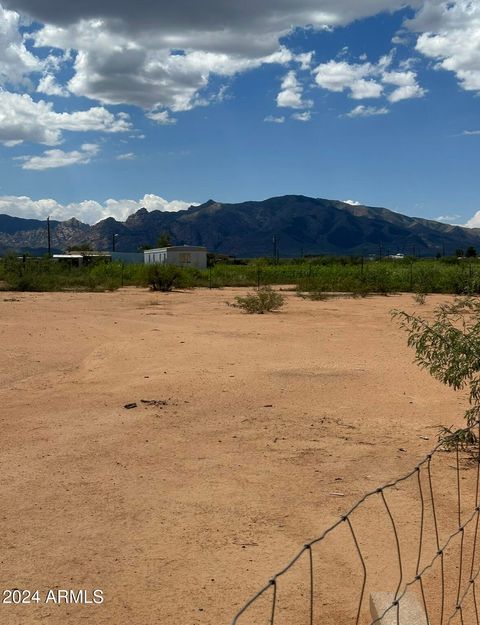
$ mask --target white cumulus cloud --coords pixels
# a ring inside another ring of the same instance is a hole
[[[136,156],[133,152],[129,152],[127,153],[123,153],[116,156],[116,160],[133,160],[137,157]]]
[[[315,81],[320,87],[333,92],[340,92],[347,91],[350,97],[357,100],[373,98],[379,98],[385,94],[391,103],[406,99],[421,97],[427,92],[417,82],[417,73],[407,67],[411,64],[406,60],[399,69],[393,70],[389,69],[393,61],[393,55],[387,55],[380,58],[376,64],[366,61],[359,63],[350,63],[344,60],[339,61],[333,60],[318,65],[314,70]]]
[[[45,73],[40,80],[37,86],[37,92],[52,96],[57,96],[68,97],[70,94],[68,90],[63,86],[58,83],[54,75],[50,73]]]
[[[152,111],[147,114],[148,118],[162,125],[169,125],[177,123],[177,119],[170,116],[168,111],[158,111],[156,112]]]
[[[7,145],[12,145],[27,141],[53,146],[61,143],[63,131],[83,132],[88,131],[97,131],[109,133],[125,132],[131,130],[131,125],[126,115],[121,113],[114,115],[103,107],[93,107],[84,111],[57,113],[53,108],[53,104],[43,100],[35,101],[27,94],[18,94],[5,91],[0,89],[0,142]]]
[[[433,60],[436,68],[454,72],[464,90],[480,91],[480,1],[473,0],[245,0],[241,3],[210,0],[201,3],[181,0],[172,3],[138,0],[134,3],[116,0],[84,0],[78,3],[59,0],[0,0],[0,84],[7,88],[22,84],[48,96],[82,95],[104,105],[130,104],[143,108],[157,123],[173,123],[173,118],[167,112],[181,112],[222,99],[209,91],[213,77],[229,77],[270,64],[283,65],[287,73],[277,100],[278,105],[298,109],[310,108],[311,100],[303,100],[303,92],[292,66],[309,72],[314,64],[312,52],[293,53],[282,42],[297,26],[319,31],[346,25],[384,11],[396,11],[408,7],[414,12],[392,40],[394,44],[416,43],[416,51]],[[427,90],[418,83],[416,73],[406,66],[392,69],[392,56],[373,64],[360,56],[360,62],[349,62],[347,49],[334,59],[313,67],[314,82],[321,88],[334,92],[344,92],[354,100],[386,98],[392,103],[425,96]],[[10,146],[21,140],[23,135],[40,136],[48,146],[59,142],[58,131],[44,128],[24,132],[20,121],[9,137],[3,138],[0,112],[0,140]],[[32,32],[22,32],[21,25],[31,18],[37,23]],[[70,78],[65,81],[66,69]]]
[[[391,111],[386,107],[377,107],[361,105],[358,105],[348,113],[345,115],[352,118],[359,117],[367,117],[387,114]]]
[[[28,36],[35,47],[65,51],[74,50],[73,75],[63,88],[78,96],[85,96],[104,104],[132,104],[147,110],[183,111],[216,98],[207,92],[211,76],[230,76],[271,63],[286,65],[294,61],[307,71],[312,63],[312,53],[304,51],[296,56],[279,43],[297,27],[308,27],[315,30],[331,29],[385,11],[396,11],[408,4],[415,8],[421,4],[421,0],[282,0],[245,0],[241,3],[222,0],[159,2],[138,0],[134,3],[115,0],[84,0],[80,2],[65,2],[61,0],[1,0],[17,20],[18,13],[36,20],[41,26]],[[378,86],[360,84],[355,87],[358,94],[372,94]],[[47,94],[59,88],[46,76],[40,84]]]
[[[178,200],[169,201],[160,196],[153,194],[146,194],[137,200],[129,199],[107,199],[104,203],[92,200],[62,204],[51,198],[47,198],[36,200],[26,196],[0,196],[0,214],[8,214],[12,216],[27,218],[45,219],[49,216],[53,219],[62,221],[75,217],[83,222],[92,224],[108,217],[112,217],[123,221],[131,214],[142,208],[149,210],[174,211],[184,210],[195,203]]]
[[[58,149],[54,149],[46,150],[41,156],[21,156],[14,158],[22,162],[22,169],[40,171],[48,169],[64,167],[72,165],[84,164],[88,164],[99,151],[99,146],[95,144],[86,144],[82,145],[80,150],[75,150],[68,152]]]
[[[309,111],[306,111],[302,112],[292,113],[291,118],[297,121],[303,122],[307,122],[311,120],[311,112]]]
[[[264,118],[264,122],[271,123],[282,124],[286,121],[284,116],[279,116],[269,115]]]
[[[356,64],[351,64],[346,61],[338,61],[332,60],[328,62],[320,64],[314,69],[315,80],[318,85],[323,88],[333,92],[341,92],[345,90],[350,90],[350,97],[355,99],[372,98],[377,98],[381,96],[383,89],[382,85],[369,78],[377,73],[375,66],[368,62]]]
[[[417,50],[426,56],[437,61],[436,68],[453,72],[457,77],[462,87],[466,90],[480,91],[480,47],[478,43],[480,36],[480,5],[478,0],[458,0],[450,2],[441,2],[430,0],[426,0],[416,17],[409,22],[410,29],[420,33],[416,45]]]
[[[461,217],[461,215],[457,214],[453,214],[451,215],[441,215],[435,218],[436,221],[440,221],[449,223],[456,222],[454,221]]]
[[[386,84],[394,85],[396,89],[388,95],[388,100],[393,103],[397,102],[401,100],[422,97],[426,94],[426,90],[417,83],[416,72],[409,70],[405,71],[401,71],[383,72],[382,77],[382,81]]]
[[[282,81],[281,85],[281,89],[277,96],[277,107],[285,107],[297,109],[304,108],[309,108],[314,105],[312,100],[302,100],[303,88],[301,84],[297,79],[295,71],[291,70],[286,75]]]
[[[20,25],[20,17],[18,13],[9,10],[5,10],[0,3],[0,85],[8,83],[14,84],[18,84],[26,82],[24,77],[32,72],[38,72],[42,70],[43,62],[27,50],[22,36],[19,31]]]
[[[465,227],[474,228],[480,228],[480,211],[477,211],[464,225]]]
[[[74,74],[67,84],[68,90],[73,94],[97,100],[104,104],[132,104],[147,110],[166,109],[177,112],[218,100],[219,94],[201,94],[208,86],[212,75],[229,77],[241,72],[257,68],[264,64],[286,64],[294,59],[292,53],[276,41],[275,45],[263,46],[254,55],[231,51],[227,42],[210,50],[206,43],[207,39],[190,42],[182,36],[176,37],[171,33],[162,37],[159,32],[148,31],[144,36],[140,33],[136,36],[123,29],[119,31],[111,28],[101,19],[84,20],[66,27],[47,25],[31,37],[37,47],[52,47],[61,49],[74,48],[77,52],[74,63]],[[299,62],[305,66],[306,57],[302,55]]]
[[[393,103],[408,99],[417,98],[421,98],[426,94],[426,90],[417,84],[412,85],[408,85],[396,88],[392,93],[388,95],[388,100]]]

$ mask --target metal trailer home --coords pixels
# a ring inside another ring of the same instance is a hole
[[[144,260],[145,264],[159,263],[166,264],[170,264],[185,267],[193,267],[199,269],[205,269],[207,266],[207,248],[200,246],[171,246],[160,248],[148,249],[144,251]]]
[[[78,251],[66,252],[62,254],[53,254],[51,258],[55,261],[74,266],[82,266],[100,261],[109,262],[112,260],[110,252],[98,251],[93,251],[89,250],[83,251]]]

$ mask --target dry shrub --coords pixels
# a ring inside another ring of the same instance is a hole
[[[235,299],[235,303],[231,305],[241,309],[245,312],[251,314],[263,314],[266,312],[272,312],[278,310],[284,305],[285,301],[284,296],[275,291],[269,286],[259,288],[255,293],[248,293],[245,297],[237,296]]]

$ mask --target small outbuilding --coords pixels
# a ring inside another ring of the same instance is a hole
[[[154,264],[152,263],[169,264],[185,267],[193,267],[199,269],[205,269],[207,266],[207,249],[202,246],[171,246],[144,250],[144,260],[145,264]]]
[[[62,254],[52,254],[52,260],[65,264],[69,264],[73,266],[81,266],[101,261],[108,262],[112,260],[110,252],[85,250],[85,251],[79,250],[81,251],[68,251]]]

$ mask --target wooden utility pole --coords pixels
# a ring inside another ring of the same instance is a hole
[[[47,235],[48,253],[48,257],[51,258],[51,239],[50,220],[50,216],[48,216],[47,219]]]

